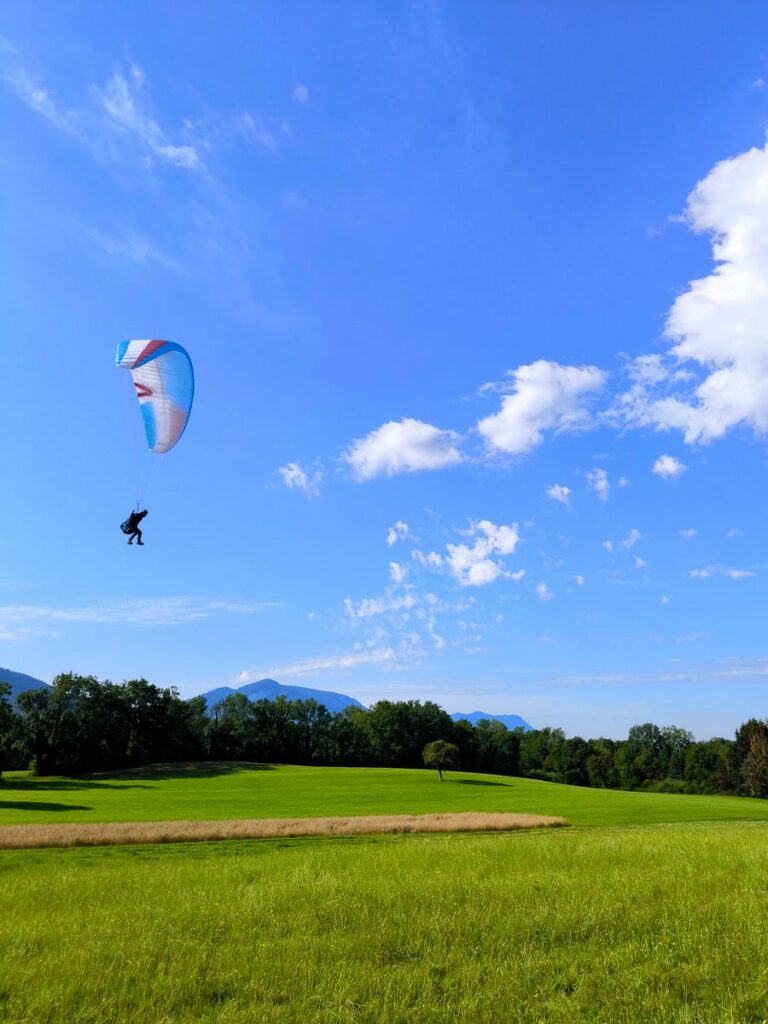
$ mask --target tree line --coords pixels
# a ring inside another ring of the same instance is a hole
[[[143,679],[117,684],[71,673],[58,676],[49,688],[25,691],[12,703],[9,686],[0,682],[0,770],[28,768],[38,775],[95,772],[154,763],[190,760],[237,760],[293,764],[422,768],[424,747],[439,740],[456,748],[451,762],[465,771],[512,775],[589,787],[667,792],[720,793],[768,798],[768,722],[752,719],[741,726],[734,737],[695,741],[691,733],[675,726],[660,727],[650,723],[632,726],[626,740],[567,738],[562,729],[510,730],[497,721],[455,721],[433,701],[380,701],[367,710],[351,706],[335,715],[315,700],[251,700],[233,693],[209,710],[203,697],[182,700],[174,688],[160,688]]]

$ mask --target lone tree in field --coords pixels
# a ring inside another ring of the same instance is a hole
[[[425,767],[437,769],[439,778],[443,782],[443,770],[458,769],[460,762],[460,752],[457,746],[444,740],[439,739],[429,743],[424,747],[422,755]]]

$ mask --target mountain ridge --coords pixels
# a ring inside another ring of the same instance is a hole
[[[22,693],[34,689],[47,688],[50,684],[24,673],[17,672],[4,668],[0,668],[0,683],[5,682],[9,683],[11,687],[11,699],[14,700]]]
[[[461,713],[455,713],[450,716],[454,721],[467,720],[474,725],[483,720],[499,722],[511,730],[516,728],[520,728],[524,731],[533,731],[533,727],[521,717],[517,715],[495,715],[480,711],[476,711],[467,714]]]
[[[281,695],[289,700],[306,700],[313,699],[324,706],[333,714],[338,713],[348,706],[352,706],[367,710],[357,699],[341,693],[298,686],[282,684],[270,678],[249,682],[238,688],[224,686],[199,694],[205,698],[209,710],[221,700],[230,695],[239,693],[244,695],[250,700],[270,699],[274,700]]]

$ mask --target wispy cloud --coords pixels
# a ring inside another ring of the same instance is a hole
[[[271,677],[281,679],[300,676],[309,676],[335,670],[351,669],[363,666],[381,665],[393,662],[397,656],[396,650],[390,646],[369,650],[354,650],[349,652],[309,658],[267,668],[249,669],[242,670],[232,681],[240,685],[256,678]]]
[[[597,684],[634,686],[685,683],[697,684],[702,683],[763,682],[768,675],[768,658],[737,659],[717,665],[682,669],[677,671],[640,672],[589,674],[556,677],[551,680],[555,685],[568,686],[576,686]],[[695,633],[679,637],[679,641],[685,643],[705,638],[707,634]]]
[[[76,116],[73,112],[63,109],[56,101],[53,94],[41,78],[34,75],[25,68],[18,66],[10,68],[4,72],[3,77],[13,90],[18,98],[27,106],[45,118],[59,130],[69,132],[75,130]]]
[[[158,250],[149,240],[140,233],[129,229],[113,235],[94,229],[89,229],[89,234],[101,249],[110,256],[127,260],[140,266],[148,266],[154,264],[178,272],[182,270],[181,266]]]
[[[704,579],[716,576],[724,577],[734,580],[741,580],[754,577],[756,575],[755,571],[718,565],[711,565],[698,569],[694,569],[690,570],[688,575],[692,578],[699,579]]]
[[[126,72],[117,69],[108,80],[103,89],[97,91],[101,104],[112,124],[142,145],[150,154],[160,160],[181,168],[196,170],[202,167],[200,155],[194,146],[185,144],[177,145],[171,143],[155,117],[149,112],[143,93],[145,78],[143,70],[135,64],[130,64]]]
[[[174,626],[227,614],[257,614],[276,607],[275,603],[227,599],[210,599],[186,596],[102,601],[82,606],[66,607],[21,604],[0,606],[0,638],[8,640],[23,639],[73,624],[147,626]]]

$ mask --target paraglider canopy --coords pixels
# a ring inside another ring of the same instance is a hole
[[[147,442],[150,452],[167,453],[180,439],[188,422],[194,395],[194,373],[189,355],[183,347],[170,341],[158,340],[126,340],[117,345],[116,367],[130,370],[143,418]]]

